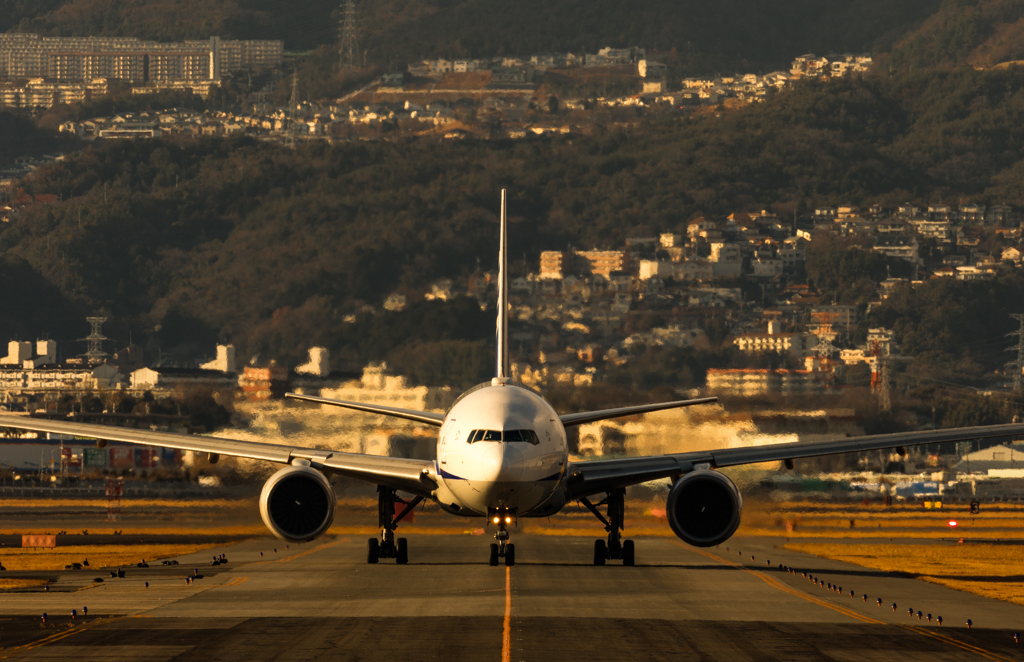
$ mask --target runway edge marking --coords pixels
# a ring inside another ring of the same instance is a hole
[[[886,625],[890,624],[822,600],[797,589],[785,585],[761,572],[722,558],[710,553],[686,547],[688,549],[709,558],[744,571],[757,577],[772,587],[818,605],[822,606],[847,616],[871,624]],[[974,653],[987,659],[996,660],[1003,662],[1012,662],[1012,659],[984,649],[918,627],[896,624],[891,624],[957,647],[963,650]]]
[[[505,598],[505,610],[503,624],[502,662],[510,662],[511,624],[511,567],[506,565]]]
[[[122,616],[117,617],[101,618],[76,628],[70,628],[66,631],[53,634],[46,637],[40,640],[5,650],[0,649],[0,659],[5,659],[16,653],[26,652],[55,642],[66,638],[101,624],[112,622],[126,618]]]

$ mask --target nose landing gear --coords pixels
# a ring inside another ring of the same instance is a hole
[[[394,533],[398,523],[410,513],[419,503],[423,501],[423,497],[417,496],[409,502],[395,495],[397,490],[383,486],[378,486],[378,518],[381,531],[380,538],[369,538],[368,543],[367,563],[376,564],[380,558],[394,558],[397,564],[408,564],[408,551],[407,538],[396,538]],[[406,507],[396,516],[396,504],[402,504]]]
[[[635,548],[633,540],[621,540],[621,532],[624,528],[624,502],[625,488],[617,488],[608,492],[606,498],[596,504],[593,504],[583,496],[578,500],[585,506],[603,523],[608,534],[607,540],[599,539],[595,541],[594,550],[594,565],[603,566],[608,559],[621,559],[624,566],[633,566],[635,562]],[[603,505],[607,505],[607,519],[597,508]]]
[[[510,536],[507,526],[514,522],[515,516],[512,511],[505,509],[495,509],[488,514],[489,521],[497,525],[498,529],[494,537],[497,542],[490,545],[489,565],[496,567],[499,563],[499,558],[503,558],[506,566],[515,566],[515,545],[509,542]]]

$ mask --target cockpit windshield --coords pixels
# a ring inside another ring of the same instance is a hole
[[[535,430],[510,430],[506,431],[484,430],[475,430],[471,432],[466,443],[475,443],[481,441],[525,442],[535,445],[539,444],[539,438]]]

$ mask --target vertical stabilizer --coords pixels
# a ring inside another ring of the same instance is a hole
[[[507,219],[506,210],[506,190],[502,188],[501,195],[499,270],[498,285],[498,305],[496,334],[497,342],[497,362],[496,377],[501,379],[510,378],[510,371],[508,345],[508,314],[509,310],[508,299]]]

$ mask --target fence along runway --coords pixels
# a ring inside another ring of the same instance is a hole
[[[342,536],[288,548],[272,539],[248,541],[179,558],[181,566],[128,569],[126,577],[91,587],[82,573],[62,573],[58,584],[74,590],[5,593],[0,623],[0,660],[287,660],[345,659],[545,660],[551,659],[864,660],[906,660],[1017,659],[1021,650],[1012,638],[1024,622],[1024,608],[911,579],[778,549],[766,539],[732,539],[727,546],[697,551],[668,538],[638,539],[637,567],[591,566],[593,539],[561,536],[517,535],[517,565],[509,571],[486,564],[486,537],[429,535],[410,538],[410,565],[365,565],[365,538]],[[843,596],[803,578],[802,572],[844,587]],[[910,608],[945,618],[942,626],[906,615]],[[228,554],[228,566],[209,567],[209,558],[216,553]],[[183,579],[197,568],[205,577],[190,584]],[[778,564],[799,569],[795,574],[780,569]],[[80,613],[71,627],[70,609]],[[44,627],[39,616],[50,614]]]

